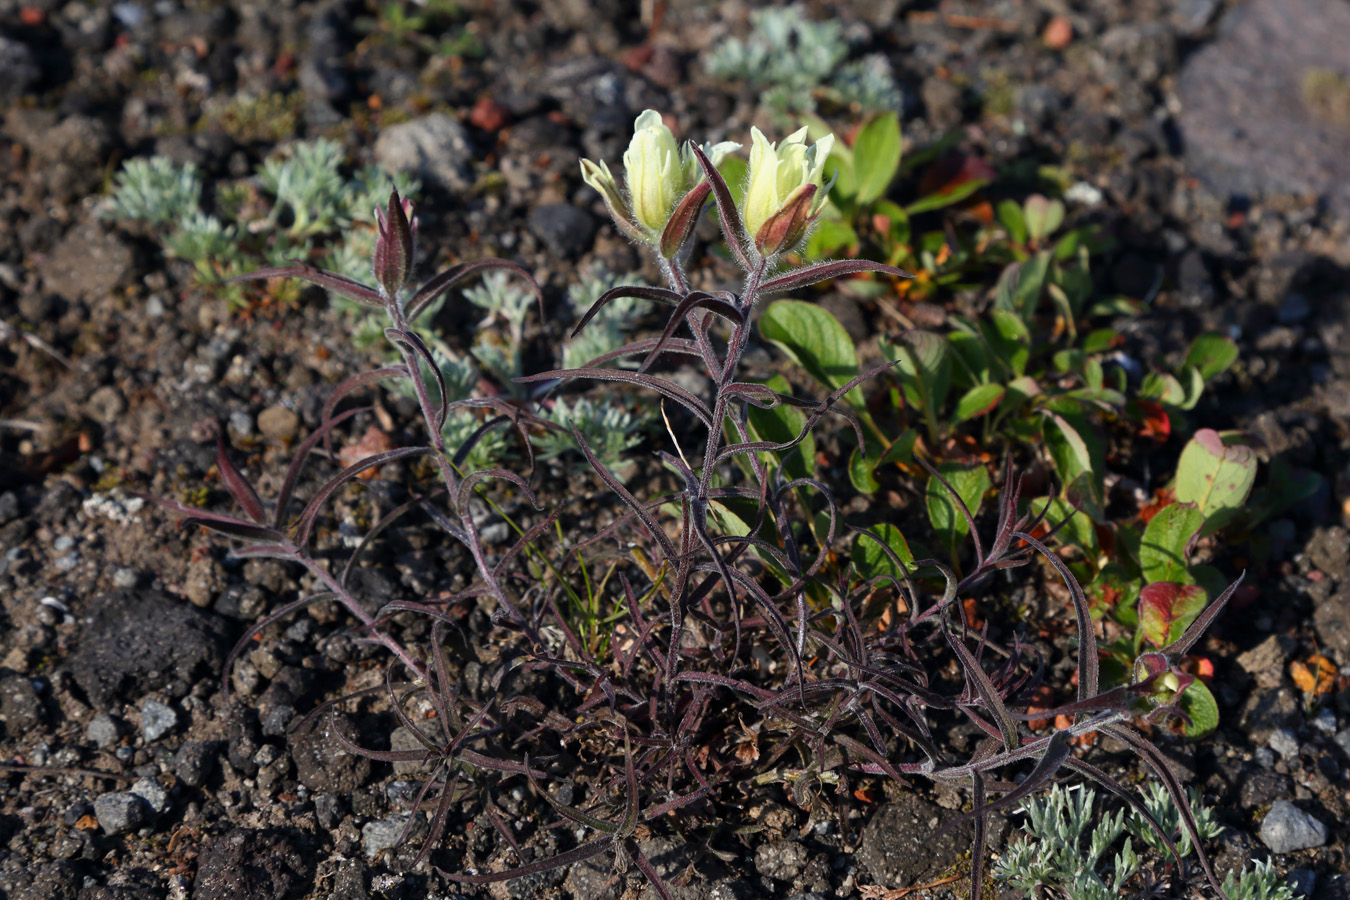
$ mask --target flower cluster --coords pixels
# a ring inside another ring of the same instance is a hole
[[[654,247],[664,260],[674,260],[683,250],[712,189],[698,162],[701,153],[713,168],[743,145],[726,141],[697,149],[689,142],[679,147],[672,132],[655,110],[646,110],[636,118],[634,135],[624,155],[625,183],[621,190],[606,162],[580,161],[584,181],[600,192],[616,225],[631,238]],[[821,180],[834,139],[832,134],[808,146],[804,127],[776,145],[753,126],[748,178],[739,212],[738,250],[752,258],[768,259],[797,247],[809,233],[830,190]]]

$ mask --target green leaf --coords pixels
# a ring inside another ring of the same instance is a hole
[[[939,538],[954,557],[958,542],[969,533],[969,524],[949,491],[938,479],[930,477],[926,491],[926,504],[930,520]],[[985,467],[978,463],[968,465],[957,462],[945,462],[936,469],[966,505],[972,517],[977,515],[984,496],[990,487],[990,477]]]
[[[1185,364],[1178,374],[1178,381],[1182,385],[1183,397],[1181,401],[1177,406],[1182,410],[1191,410],[1196,406],[1204,389],[1204,378],[1196,367]]]
[[[853,343],[844,329],[831,313],[817,305],[796,300],[780,300],[771,304],[761,316],[759,326],[762,337],[778,347],[812,377],[832,390],[839,388],[858,375],[857,358]],[[851,404],[862,406],[862,392],[856,388],[846,396]]]
[[[1140,627],[1146,640],[1158,648],[1164,647],[1179,638],[1204,609],[1208,601],[1206,591],[1198,585],[1163,581],[1148,583],[1140,592],[1138,603]]]
[[[1066,491],[1072,486],[1088,489],[1088,496],[1079,498],[1086,508],[1095,515],[1102,499],[1102,480],[1105,468],[1105,446],[1100,435],[1081,403],[1070,398],[1058,398],[1046,403],[1045,408],[1049,415],[1049,421],[1042,429],[1042,435],[1051,458],[1065,485]]]
[[[1039,242],[1057,230],[1064,220],[1065,210],[1063,203],[1050,200],[1039,194],[1034,194],[1027,198],[1024,207],[1024,215],[1028,236],[1033,240]]]
[[[957,402],[953,416],[952,421],[958,423],[982,416],[992,411],[1001,401],[1005,394],[1005,389],[1001,385],[993,384],[983,384],[975,387],[966,392]]]
[[[1203,682],[1196,680],[1189,685],[1179,698],[1180,707],[1191,720],[1191,725],[1183,725],[1182,732],[1188,739],[1197,739],[1207,735],[1216,729],[1219,721],[1219,710],[1213,694]]]
[[[1199,336],[1192,342],[1185,359],[1185,364],[1196,367],[1204,380],[1208,381],[1231,367],[1238,357],[1238,347],[1233,340],[1223,335],[1211,332]]]
[[[981,321],[980,328],[986,342],[996,358],[1001,361],[1013,376],[1019,377],[1024,375],[1030,354],[1030,334],[1024,322],[1013,312],[1001,309],[994,309]]]
[[[1219,434],[1211,429],[1200,429],[1182,451],[1177,470],[1176,497],[1180,503],[1193,503],[1205,520],[1205,534],[1211,533],[1222,527],[1242,508],[1250,493],[1256,476],[1257,460],[1249,447],[1237,444],[1225,444]]]
[[[1082,348],[1087,354],[1099,354],[1109,352],[1120,339],[1119,333],[1113,329],[1103,328],[1090,331],[1083,339]]]
[[[723,177],[726,182],[734,204],[738,207],[743,205],[744,192],[748,168],[748,163],[744,158],[734,155],[727,155],[718,165],[718,171]]]
[[[1021,207],[1015,200],[1005,199],[998,204],[997,215],[1000,222],[1008,232],[1009,239],[1016,244],[1026,244],[1028,235],[1027,225]]]
[[[963,201],[988,184],[988,179],[972,179],[961,183],[948,191],[934,194],[923,197],[905,207],[907,213],[911,216],[947,207]]]
[[[864,537],[856,537],[854,545],[853,563],[860,577],[865,580],[881,576],[891,576],[903,581],[904,573],[897,568],[894,563],[877,542]],[[896,554],[905,567],[913,572],[915,558],[905,538],[898,528],[888,523],[882,523],[867,529]]]
[[[882,451],[869,437],[867,449],[854,447],[849,460],[849,476],[852,484],[860,493],[873,494],[880,486],[875,476],[875,472],[884,466],[894,463],[911,461],[913,457],[913,448],[917,439],[917,432],[912,428],[905,431]]]
[[[1106,613],[1132,629],[1137,623],[1137,601],[1140,582],[1119,563],[1111,562],[1103,566],[1087,589],[1091,612],[1095,619]]]
[[[893,112],[886,112],[872,118],[860,130],[853,146],[854,168],[857,181],[857,203],[865,206],[883,195],[899,169],[902,149],[901,131],[898,116]]]
[[[812,233],[802,253],[808,260],[832,256],[842,249],[852,246],[859,240],[855,230],[845,222],[837,220],[823,220]]]
[[[1188,569],[1188,563],[1190,544],[1205,523],[1205,516],[1195,504],[1179,502],[1170,504],[1155,514],[1146,527],[1140,543],[1139,556],[1141,572],[1146,582],[1174,582],[1180,584],[1192,584],[1193,579]]]
[[[708,509],[709,518],[719,527],[721,533],[737,537],[743,537],[750,534],[749,520],[744,513],[735,511],[727,504],[715,500],[710,503]],[[790,585],[793,579],[771,553],[752,547],[751,550],[779,580]],[[766,539],[770,536],[761,531],[758,536]]]
[[[1179,407],[1183,404],[1186,398],[1186,392],[1177,378],[1169,373],[1152,372],[1145,376],[1140,388],[1140,396],[1146,399],[1153,399],[1170,406]]]
[[[911,330],[901,335],[895,343],[882,342],[881,351],[888,359],[900,363],[895,369],[908,403],[922,413],[927,424],[930,438],[936,440],[939,433],[938,421],[948,391],[951,367],[946,339],[936,333],[922,330]]]
[[[748,424],[751,437],[756,440],[784,443],[791,441],[799,434],[805,421],[803,413],[794,407],[782,403],[769,410],[752,405],[748,407]],[[786,454],[761,453],[761,459],[772,457],[779,460],[785,476],[790,480],[813,476],[816,452],[813,434],[808,433],[801,444]],[[780,376],[776,376],[765,383],[770,389],[783,394],[792,393],[789,384]],[[786,463],[781,462],[784,456],[788,457]]]
[[[1036,254],[1020,266],[1016,284],[1015,297],[1016,308],[1025,322],[1031,323],[1040,297],[1045,284],[1052,257],[1051,251],[1043,251]]]

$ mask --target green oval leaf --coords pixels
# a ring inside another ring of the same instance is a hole
[[[900,166],[902,147],[901,131],[898,117],[893,111],[874,116],[860,130],[853,146],[853,158],[857,189],[856,194],[858,204],[865,205],[881,197],[889,186]]]
[[[953,421],[958,423],[982,416],[988,413],[998,406],[1005,394],[1005,390],[1003,386],[995,384],[983,384],[975,387],[965,393],[957,403],[953,417]]]
[[[1178,503],[1168,505],[1155,514],[1146,527],[1140,544],[1139,557],[1141,572],[1146,582],[1174,582],[1188,585],[1194,581],[1187,568],[1191,541],[1199,532],[1205,521],[1205,517],[1194,503]]]
[[[1238,357],[1238,347],[1232,339],[1217,333],[1207,333],[1199,336],[1192,342],[1185,359],[1185,364],[1196,367],[1205,381],[1209,380],[1231,367]]]
[[[1226,524],[1244,505],[1251,491],[1256,475],[1257,461],[1251,448],[1238,444],[1226,444],[1217,432],[1211,429],[1200,429],[1184,448],[1177,469],[1176,495],[1178,502],[1195,504],[1205,521],[1205,533],[1211,533]]]
[[[759,328],[763,338],[778,347],[812,377],[832,390],[839,388],[858,375],[856,352],[852,341],[843,327],[831,313],[817,305],[796,300],[780,300],[771,304],[760,317]],[[862,404],[861,392],[856,388],[846,396],[855,407]]]

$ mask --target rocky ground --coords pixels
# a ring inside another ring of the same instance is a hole
[[[110,178],[124,160],[156,153],[197,164],[209,179],[245,176],[283,140],[334,135],[354,158],[414,168],[423,181],[423,243],[441,262],[497,253],[525,264],[546,288],[545,338],[572,324],[562,293],[577,271],[597,260],[623,274],[641,266],[576,173],[577,156],[617,161],[641,109],[668,111],[685,134],[715,141],[773,124],[753,88],[712,82],[702,66],[707,49],[727,34],[745,34],[750,3],[669,4],[657,28],[620,0],[465,3],[446,28],[475,52],[449,54],[379,24],[363,2],[98,3],[0,0],[0,756],[0,898],[188,898],[639,897],[643,881],[611,877],[607,860],[479,891],[406,866],[419,847],[393,848],[405,823],[412,772],[344,754],[332,731],[363,738],[345,717],[291,731],[295,718],[330,696],[378,682],[375,650],[352,641],[340,611],[322,603],[268,631],[232,670],[233,702],[220,689],[226,652],[251,623],[302,587],[297,573],[274,562],[236,562],[218,539],[183,531],[130,492],[182,496],[213,467],[209,422],[224,421],[251,450],[250,471],[279,471],[297,429],[314,425],[328,388],[366,356],[348,345],[342,314],[308,293],[293,307],[233,310],[164,256],[155,230],[117,225],[105,216]],[[1308,85],[1309,70],[1345,70],[1350,8],[1341,0],[1000,0],[933,3],[881,0],[812,9],[841,20],[857,54],[882,53],[899,85],[905,138],[917,149],[952,131],[995,166],[1056,164],[1084,186],[1069,212],[1116,238],[1100,269],[1102,290],[1150,300],[1133,339],[1142,352],[1175,352],[1202,329],[1232,333],[1243,352],[1194,413],[1205,425],[1242,429],[1296,466],[1322,474],[1323,490],[1266,527],[1267,555],[1250,561],[1248,606],[1221,621],[1210,644],[1223,723],[1212,738],[1166,749],[1229,829],[1216,847],[1221,871],[1268,852],[1312,898],[1350,897],[1350,662],[1350,174],[1350,92]],[[926,847],[921,834],[965,799],[940,793],[883,795],[858,810],[856,847],[772,796],[745,811],[760,831],[725,843],[725,861],[665,834],[643,846],[686,897],[899,897],[882,891],[941,880],[969,845],[959,832]],[[1316,651],[1340,668],[1334,688],[1312,705],[1289,669]],[[446,854],[489,857],[497,835],[467,816],[452,827]],[[230,97],[288,97],[279,124],[220,114]],[[414,552],[381,570],[411,591],[431,577],[429,560]],[[499,800],[508,817],[534,823],[534,807],[523,790]],[[867,303],[839,296],[833,303],[873,322]]]

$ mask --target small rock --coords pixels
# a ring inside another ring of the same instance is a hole
[[[199,858],[193,900],[243,900],[247,898],[272,898],[284,900],[306,896],[313,890],[315,851],[303,834],[293,829],[252,829],[236,828],[206,845]]]
[[[214,766],[217,754],[215,744],[211,742],[188,741],[183,743],[174,757],[174,770],[179,779],[188,786],[198,787],[204,784]]]
[[[362,845],[367,858],[373,858],[383,851],[395,846],[407,825],[409,818],[409,814],[397,814],[387,818],[366,823],[362,828]]]
[[[395,125],[382,131],[373,150],[376,163],[393,172],[409,172],[423,179],[434,182],[444,189],[455,192],[465,191],[472,185],[468,169],[474,154],[466,131],[457,119],[445,113],[435,113],[412,121]]]
[[[105,297],[130,277],[134,266],[133,254],[127,244],[114,234],[107,232],[97,221],[77,225],[54,249],[42,271],[45,289],[69,300],[95,300]]]
[[[335,735],[340,732],[351,744],[360,741],[355,729],[345,717],[329,712],[304,728],[291,733],[287,738],[298,779],[311,790],[317,792],[331,791],[349,795],[366,780],[371,770],[370,759],[349,753]]]
[[[16,673],[0,677],[0,722],[9,736],[16,737],[26,734],[36,728],[42,717],[42,705],[32,682],[28,677]]]
[[[143,798],[131,792],[114,792],[101,795],[94,802],[95,815],[100,826],[106,834],[116,834],[134,830],[142,826],[147,820],[147,806]]]
[[[806,864],[808,855],[804,846],[799,842],[789,840],[760,845],[755,852],[755,867],[760,874],[783,881],[790,881],[798,875]]]
[[[257,421],[259,431],[266,437],[276,442],[285,443],[292,441],[298,432],[300,421],[298,415],[293,411],[281,405],[276,405],[268,408],[259,414]]]
[[[562,258],[571,259],[578,257],[591,248],[597,229],[596,220],[591,214],[568,203],[554,203],[534,207],[528,217],[528,227],[546,246],[551,253]]]
[[[1239,669],[1254,679],[1258,687],[1268,689],[1279,687],[1282,683],[1285,663],[1289,652],[1287,640],[1278,635],[1271,635],[1259,645],[1239,655],[1235,661]]]
[[[176,710],[156,700],[147,700],[143,705],[141,711],[141,730],[144,740],[148,743],[153,743],[174,729],[178,723],[178,714]]]
[[[1350,760],[1350,727],[1342,730],[1335,735],[1334,740],[1345,756]]]
[[[162,784],[155,778],[146,777],[139,780],[130,788],[130,793],[142,798],[150,809],[157,815],[164,813],[169,807],[169,794]]]
[[[1316,883],[1316,873],[1310,869],[1297,868],[1289,870],[1286,879],[1296,896],[1312,897]]]
[[[1295,734],[1287,728],[1280,728],[1273,731],[1267,740],[1267,744],[1281,756],[1287,760],[1296,760],[1299,752],[1299,743]]]
[[[1350,664],[1350,581],[1343,582],[1334,594],[1316,605],[1313,612],[1313,623],[1323,652],[1329,655],[1342,666]]]
[[[390,750],[397,751],[420,750],[425,752],[426,748],[414,735],[410,730],[403,726],[398,726],[390,735]],[[424,775],[430,772],[432,763],[417,760],[411,761],[394,761],[393,768],[395,775],[403,776],[410,775]]]
[[[1333,735],[1337,733],[1338,723],[1334,711],[1329,707],[1323,707],[1312,720],[1311,724],[1314,729],[1326,735]]]
[[[93,420],[106,424],[116,421],[126,409],[126,403],[120,392],[111,385],[103,385],[94,391],[86,402],[86,409]]]
[[[973,827],[969,822],[955,827],[952,832],[936,843],[929,840],[929,836],[954,814],[911,794],[906,794],[879,807],[863,830],[859,860],[876,880],[884,884],[913,884],[935,872],[943,870],[955,863],[963,849],[968,848],[973,838]]]
[[[1309,561],[1319,570],[1338,582],[1345,581],[1350,573],[1350,532],[1339,525],[1327,528],[1319,528],[1308,542],[1306,551]]]
[[[86,728],[85,735],[86,739],[97,747],[106,750],[116,745],[120,737],[121,729],[117,720],[107,713],[98,713],[90,721]]]
[[[317,795],[314,799],[315,814],[319,825],[328,830],[333,830],[341,823],[344,817],[344,811],[342,802],[336,793],[326,792]]]
[[[1287,800],[1276,800],[1260,825],[1259,837],[1274,853],[1281,854],[1322,846],[1328,839],[1328,829],[1321,821],[1299,809]]]

